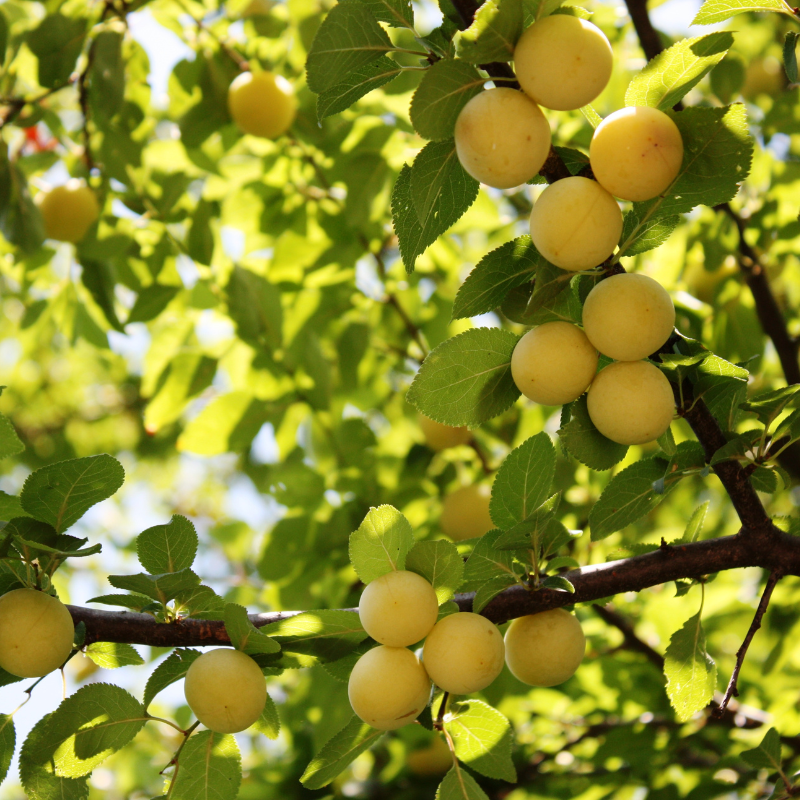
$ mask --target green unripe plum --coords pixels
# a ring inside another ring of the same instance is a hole
[[[184,688],[186,701],[198,720],[209,729],[218,733],[234,733],[245,730],[257,721],[265,707],[267,692],[264,676],[258,665],[251,657],[240,651],[232,649],[222,648],[206,652],[194,661],[187,671]]]
[[[611,276],[600,282],[591,290],[584,304],[582,321],[586,335],[593,346],[610,358],[620,361],[637,361],[654,353],[664,344],[672,333],[675,322],[675,308],[669,295],[659,282],[645,275],[626,273]]]
[[[587,397],[588,413],[595,427],[605,436],[615,442],[627,445],[644,444],[655,440],[666,432],[672,420],[675,408],[673,393],[669,381],[657,367],[646,361],[615,362],[598,373],[590,387]]]
[[[453,765],[453,757],[447,745],[441,737],[437,735],[427,747],[415,750],[408,754],[406,762],[410,771],[417,776],[426,777],[441,776],[448,772]]]
[[[228,93],[228,104],[231,117],[243,133],[270,139],[278,138],[289,129],[295,118],[297,106],[293,88],[289,82],[281,76],[268,72],[243,72],[231,83]]]
[[[74,626],[72,618],[66,606],[55,597],[33,589],[21,588],[9,592],[0,597],[0,667],[13,675],[25,678],[42,677],[61,667],[71,653],[74,637]]]
[[[46,192],[42,192],[35,198],[43,219],[46,238],[74,243],[81,241],[91,226],[99,218],[100,208],[93,190],[80,180],[72,179],[65,184]]]
[[[351,706],[355,714],[366,723],[379,730],[394,730],[414,721],[425,708],[430,697],[431,683],[424,667],[416,655],[408,649],[380,645],[365,653],[357,662],[349,678],[348,693]]]
[[[581,329],[571,323],[558,321],[543,324],[527,332],[516,345],[511,358],[511,372],[515,384],[524,395],[535,402],[545,405],[561,405],[574,401],[587,389],[597,371],[598,357],[596,349]]]
[[[519,90],[501,87],[484,91],[471,99],[460,112],[455,125],[455,140],[457,156],[464,170],[480,182],[499,189],[513,188],[525,183],[537,174],[542,167],[550,151],[551,137],[549,124],[538,106]]]
[[[490,486],[482,484],[472,484],[460,488],[449,494],[444,498],[440,526],[443,532],[454,541],[459,541],[479,537],[495,527],[491,519],[489,511],[491,492]]]
[[[594,268],[604,262],[613,252],[619,240],[622,229],[622,214],[617,203],[611,195],[595,181],[579,176],[574,176],[554,182],[543,191],[533,208],[530,220],[531,237],[538,251],[553,264],[570,272]]]
[[[643,201],[656,197],[666,191],[678,175],[683,159],[683,141],[678,127],[668,115],[655,108],[636,106],[622,109],[610,115],[595,130],[590,146],[590,162],[595,179],[611,194],[624,200]]]
[[[501,633],[493,623],[481,615],[469,612],[459,612],[445,617],[437,623],[426,639],[423,650],[423,662],[430,677],[439,688],[452,694],[470,694],[488,687],[503,670],[505,648]]]
[[[514,619],[505,633],[506,662],[512,674],[522,682],[532,686],[549,687],[563,683],[575,673],[585,654],[586,640],[580,624],[576,617],[562,609],[556,609]]]
[[[613,63],[613,52],[609,41],[600,29],[592,23],[574,16],[554,14],[532,24],[519,39],[514,52],[515,71],[521,87],[531,99],[546,108],[556,110],[574,110],[590,104],[603,90],[611,77]]]
[[[388,573],[370,582],[363,591],[359,604],[359,617],[366,632],[374,639],[382,644],[394,647],[406,647],[422,640],[435,625],[438,615],[438,600],[432,585],[421,576],[409,571],[401,570]]]
[[[435,452],[469,443],[472,438],[472,433],[467,427],[463,426],[454,427],[437,422],[420,413],[418,417],[418,424],[425,438],[426,445]]]

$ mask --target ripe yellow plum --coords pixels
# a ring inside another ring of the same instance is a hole
[[[526,182],[536,175],[542,167],[550,151],[551,137],[549,124],[538,106],[519,90],[501,87],[484,91],[470,100],[459,113],[455,128],[456,153],[462,166],[476,180],[493,187],[503,189],[513,188]]]
[[[613,252],[619,240],[623,224],[621,210],[612,196],[595,181],[579,176],[574,176],[554,182],[543,191],[533,208],[530,220],[531,236],[534,244],[541,254],[554,265],[569,271],[578,271],[593,268],[604,262]]]
[[[294,91],[290,83],[284,77],[268,72],[243,72],[231,83],[228,93],[228,104],[230,113],[237,126],[245,133],[264,138],[274,139],[280,136],[289,129],[295,118],[297,107]]]
[[[718,287],[730,278],[735,277],[741,277],[741,271],[733,256],[728,256],[718,269],[711,271],[707,270],[701,261],[691,261],[684,271],[683,278],[691,294],[700,300],[708,304],[712,304]]]
[[[61,667],[71,652],[74,636],[74,627],[71,615],[65,605],[57,598],[36,590],[24,588],[8,592],[0,597],[0,666],[8,672],[19,677],[41,677]]]
[[[618,361],[637,361],[654,353],[666,342],[673,330],[675,322],[675,309],[669,294],[656,280],[641,274],[626,273],[611,276],[599,282],[589,294],[584,304],[582,321],[586,335],[593,346],[603,354]]]
[[[506,662],[513,675],[528,685],[543,687],[555,686],[566,681],[574,674],[584,657],[586,644],[585,637],[580,624],[576,617],[562,609],[556,609],[514,619],[505,633]]]
[[[240,651],[226,648],[207,651],[192,663],[186,675],[184,689],[186,701],[198,720],[210,730],[220,733],[235,733],[246,729],[257,721],[263,710],[267,697],[266,683],[262,672],[258,665],[251,657]]]
[[[409,571],[401,570],[388,573],[370,582],[363,591],[359,604],[359,617],[366,632],[374,639],[382,644],[394,647],[406,647],[422,640],[435,625],[438,615],[438,600],[432,585],[421,576]]]
[[[615,112],[605,119],[595,130],[590,146],[590,161],[595,178],[612,195],[626,200],[643,201],[656,197],[666,191],[678,175],[683,159],[683,141],[678,127],[668,115],[658,109],[647,107],[628,107]]]
[[[440,525],[443,532],[454,541],[460,541],[481,536],[495,527],[491,519],[489,511],[491,492],[490,487],[484,484],[472,484],[460,488],[447,495],[444,499]]]
[[[441,737],[437,735],[427,747],[415,750],[408,754],[406,760],[409,770],[414,774],[421,777],[428,777],[444,775],[453,765],[453,757],[447,745]]]
[[[99,218],[100,208],[93,190],[79,179],[70,179],[66,184],[55,187],[49,191],[41,193],[35,198],[43,219],[46,237],[55,240],[77,243],[84,237],[91,226]]]
[[[656,440],[667,430],[673,417],[675,405],[670,383],[661,371],[651,363],[643,361],[613,363],[598,373],[589,390],[587,398],[588,413],[594,425],[604,436],[618,443],[628,445],[642,444]]]
[[[535,402],[546,405],[561,405],[574,401],[588,388],[597,370],[598,358],[597,350],[581,329],[571,323],[558,321],[544,324],[529,331],[520,339],[513,352],[511,362],[512,377],[519,390],[527,397]]]
[[[348,691],[350,703],[355,714],[366,723],[379,730],[394,730],[414,721],[425,708],[430,696],[431,682],[424,667],[416,655],[408,649],[380,645],[365,653],[357,662],[349,678]]]
[[[445,617],[438,622],[428,636],[423,649],[423,662],[430,677],[439,688],[453,694],[468,694],[479,691],[489,686],[502,671],[505,649],[502,636],[496,626],[482,615],[469,612],[459,612]]]
[[[536,22],[525,31],[517,43],[514,53],[515,71],[520,84],[527,95],[546,108],[556,110],[575,110],[592,102],[603,90],[611,77],[613,62],[613,52],[609,41],[600,29],[592,23],[574,16],[555,14]]]
[[[467,427],[463,426],[454,427],[437,422],[420,413],[418,417],[418,424],[425,438],[426,445],[435,452],[469,443],[472,438],[472,433]]]

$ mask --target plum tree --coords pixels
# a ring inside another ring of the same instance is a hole
[[[438,687],[452,694],[468,694],[479,691],[490,685],[501,672],[503,666],[505,649],[502,636],[496,626],[482,615],[469,612],[458,612],[445,617],[438,622],[428,636],[423,647],[423,662],[429,676]]]
[[[581,329],[571,323],[557,321],[543,324],[527,332],[516,345],[511,358],[511,370],[513,379],[518,389],[528,398],[543,405],[562,405],[573,401],[586,391],[597,370],[598,356],[596,349]]]
[[[185,680],[184,691],[187,703],[199,721],[209,729],[218,733],[235,733],[246,729],[256,722],[265,707],[267,694],[265,678],[257,663],[249,656],[239,650],[220,648],[205,653],[195,660],[188,669]]]
[[[382,644],[394,647],[406,647],[423,639],[435,625],[438,614],[438,602],[436,594],[430,583],[418,574],[403,570],[397,570],[388,573],[370,582],[363,591],[358,606],[360,620],[366,632],[374,639]]]
[[[482,92],[471,99],[461,111],[456,121],[455,136],[456,153],[462,166],[474,179],[493,187],[503,189],[513,188],[526,182],[540,171],[550,151],[551,137],[549,125],[540,108],[523,93],[514,89],[499,87]]]
[[[534,244],[541,254],[551,263],[568,271],[576,271],[588,269],[598,266],[612,254],[618,242],[622,229],[622,213],[616,201],[606,190],[595,181],[579,176],[574,176],[554,182],[544,190],[534,205],[530,219],[531,236]]]
[[[675,322],[675,307],[669,295],[660,283],[646,275],[627,273],[611,276],[601,281],[591,290],[584,304],[582,320],[586,335],[593,346],[604,355],[619,361],[637,361],[654,353],[666,342],[673,330]]]
[[[511,621],[504,638],[506,662],[512,674],[522,682],[533,686],[548,687],[563,683],[575,673],[585,654],[586,641],[581,625],[575,616],[562,609],[555,609],[536,614],[519,617]]]
[[[231,116],[239,128],[245,133],[264,138],[274,139],[282,135],[291,127],[296,115],[297,104],[292,85],[283,77],[263,70],[262,72],[243,72],[231,84],[228,91],[228,105]]]
[[[651,363],[644,361],[614,362],[598,373],[589,390],[587,398],[588,413],[595,427],[605,436],[615,442],[628,445],[642,444],[656,440],[667,430],[674,414],[675,403],[670,383],[661,371]]]
[[[350,675],[348,686],[349,701],[355,714],[366,723],[379,730],[393,730],[413,722],[426,706],[430,695],[431,683],[425,668],[416,655],[408,649],[379,645],[360,657]]]
[[[0,667],[18,677],[41,677],[60,667],[66,660],[72,649],[74,634],[73,620],[66,606],[57,598],[34,589],[22,588],[8,592],[0,597]]]
[[[425,438],[426,445],[435,452],[469,443],[472,438],[472,432],[465,426],[450,426],[435,421],[420,413],[417,418],[419,426]]]
[[[536,22],[525,31],[517,43],[514,52],[515,71],[520,84],[527,95],[546,108],[556,110],[575,110],[589,104],[603,91],[611,76],[613,64],[613,51],[607,38],[596,25],[574,16],[554,14]]]
[[[454,541],[460,541],[481,536],[494,528],[489,511],[491,492],[490,487],[484,484],[469,484],[453,491],[444,497],[440,525],[443,532]]]
[[[80,242],[98,218],[100,213],[99,205],[94,191],[79,179],[70,179],[66,184],[55,187],[48,191],[39,193],[36,197],[36,201],[42,215],[46,238],[74,243]]]
[[[662,194],[672,183],[679,173],[683,159],[683,141],[678,127],[668,115],[657,109],[641,105],[618,110],[606,118],[595,130],[590,146],[590,162],[595,178],[611,194],[625,200],[644,201]]]

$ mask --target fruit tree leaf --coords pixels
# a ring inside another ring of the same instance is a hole
[[[387,504],[370,510],[357,530],[350,535],[349,544],[349,552],[350,560],[362,582],[366,584],[391,571],[404,569],[407,555],[414,543],[413,529],[407,519],[396,509]]]
[[[588,414],[587,399],[585,394],[571,404],[569,421],[560,428],[558,432],[561,442],[568,452],[579,461],[592,469],[601,471],[609,469],[622,460],[628,451],[628,447],[611,441],[597,430]]]
[[[464,569],[464,562],[455,545],[447,540],[417,542],[409,552],[406,561],[406,569],[418,573],[431,583],[436,593],[439,605],[451,599],[458,589],[463,579]]]
[[[234,736],[229,734],[221,734],[206,730],[192,735],[186,742],[180,756],[180,768],[177,772],[169,796],[171,800],[235,800],[238,795],[242,775],[241,770],[241,758]]]
[[[285,619],[263,626],[260,630],[278,642],[284,652],[301,655],[310,655],[325,663],[338,660],[350,653],[367,637],[357,612],[342,610],[316,610],[293,615]]]
[[[793,408],[800,405],[800,386],[791,385],[762,393],[741,404],[743,410],[755,415],[765,426],[769,426],[776,417],[787,408]]]
[[[225,627],[233,645],[236,649],[251,655],[260,654],[273,654],[280,651],[280,645],[267,635],[253,625],[248,616],[247,609],[235,603],[226,603],[224,614]]]
[[[477,425],[507,410],[520,395],[511,375],[510,365],[512,352],[519,338],[511,332],[495,328],[477,328],[468,330],[441,343],[426,357],[409,390],[407,398],[422,413],[438,422],[450,425]]]
[[[655,56],[640,73],[635,76],[628,87],[625,98],[626,106],[649,106],[665,110],[674,106],[718,63],[722,60],[733,43],[733,35],[725,30],[690,39],[684,39]]]
[[[463,591],[477,591],[473,603],[473,611],[478,612],[495,596],[508,587],[516,583],[517,579],[513,569],[514,551],[496,549],[495,543],[503,532],[498,529],[485,534],[477,543],[465,566]]]
[[[493,707],[481,701],[473,699],[454,703],[450,706],[446,727],[454,742],[457,759],[486,777],[512,782],[516,782],[517,776],[511,757],[512,735],[508,719]]]
[[[692,617],[677,631],[673,634],[665,653],[664,669],[667,682],[667,694],[679,720],[685,721],[692,717],[694,713],[706,707],[713,697],[716,686],[716,665],[706,651],[705,638],[701,622],[700,613]]]
[[[153,575],[142,573],[124,576],[112,575],[108,576],[109,583],[116,588],[144,595],[162,603],[166,603],[174,598],[181,592],[196,587],[200,582],[200,578],[191,570],[185,569],[178,572]]]
[[[697,541],[702,531],[703,526],[710,503],[710,501],[704,501],[693,513],[688,522],[681,540],[683,542],[693,542]]]
[[[90,507],[114,494],[123,483],[125,474],[121,464],[108,454],[64,461],[36,470],[26,479],[20,498],[22,506],[32,517],[52,525],[59,533],[74,524]]]
[[[458,56],[465,61],[475,64],[512,61],[516,44],[523,31],[524,17],[522,0],[488,0],[479,9],[471,25],[460,36],[458,48]]]
[[[19,498],[15,496],[0,492],[0,520],[9,521],[18,517],[27,517],[29,516],[22,508]]]
[[[369,726],[354,715],[349,723],[329,740],[312,760],[300,779],[306,788],[312,790],[319,789],[329,784],[359,755],[373,745],[384,733]]]
[[[144,693],[144,707],[148,707],[156,695],[169,685],[185,677],[186,673],[191,665],[202,653],[191,649],[177,649],[155,668],[148,679]]]
[[[706,0],[691,23],[693,25],[702,25],[713,24],[724,21],[738,14],[749,12],[775,12],[793,15],[791,6],[782,0]]]
[[[780,770],[782,765],[780,736],[775,728],[770,728],[759,745],[755,748],[743,751],[740,755],[752,767],[758,769],[766,769],[773,773]]]
[[[267,694],[265,706],[258,720],[250,727],[270,739],[276,739],[280,731],[280,719],[275,704],[269,694]]]
[[[10,715],[0,714],[0,784],[5,779],[14,753],[16,742],[15,729],[12,716]]]
[[[41,86],[49,88],[67,84],[82,49],[86,33],[86,18],[70,17],[57,13],[44,17],[41,23],[27,35],[26,40],[28,47],[38,59],[38,81]]]
[[[682,220],[679,215],[652,218],[642,223],[635,211],[630,211],[625,214],[619,249],[613,258],[629,257],[643,253],[658,247],[666,241]]]
[[[188,352],[180,354],[171,361],[167,369],[159,391],[147,405],[144,416],[145,428],[152,435],[164,427],[178,420],[191,399],[197,396],[211,384],[217,369],[217,361],[196,352]]]
[[[228,312],[235,324],[240,338],[256,343],[277,347],[281,342],[282,309],[280,291],[271,283],[251,270],[236,266],[231,273],[226,288]]]
[[[192,567],[197,551],[198,538],[193,525],[185,516],[173,515],[169,523],[154,526],[142,532],[136,539],[137,555],[142,566],[151,574],[171,573]]]
[[[111,594],[105,595],[97,596],[88,600],[86,602],[125,607],[134,610],[139,611],[146,606],[152,604],[152,598],[140,595],[132,594]]]
[[[183,618],[188,618],[212,620],[220,620],[224,619],[225,602],[223,598],[218,595],[209,586],[199,585],[179,592],[175,597],[175,609],[178,615]]]
[[[402,73],[401,67],[395,62],[382,55],[379,59],[364,66],[348,75],[343,81],[332,86],[319,94],[317,98],[317,117],[320,122],[327,117],[341,112],[348,108],[361,98],[373,90],[387,84]]]
[[[0,414],[0,459],[16,455],[24,451],[25,446],[19,438],[10,420],[4,415]]]
[[[488,800],[487,796],[473,778],[461,767],[455,765],[446,775],[436,792],[435,800]]]
[[[120,667],[145,664],[144,660],[130,644],[107,642],[94,642],[85,649],[85,654],[99,667],[107,669],[115,669]]]
[[[404,28],[414,29],[414,18],[413,9],[409,0],[360,0],[360,2],[367,6],[377,19],[394,27]]]
[[[506,530],[525,520],[548,498],[555,471],[556,453],[549,435],[545,432],[541,432],[528,439],[508,455],[498,472],[493,485],[490,507],[491,518],[497,527]]]
[[[393,49],[393,45],[375,17],[364,4],[352,2],[345,2],[334,6],[320,25],[309,52],[306,64],[308,85],[311,91],[319,94],[344,80],[354,71],[379,58],[385,53]]]
[[[791,84],[798,83],[798,69],[796,48],[798,40],[800,40],[800,33],[791,31],[786,33],[784,41],[783,52],[784,67],[787,78]]]

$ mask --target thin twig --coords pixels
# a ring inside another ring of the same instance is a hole
[[[194,16],[184,3],[183,0],[175,0],[178,4],[193,21],[199,30],[203,31],[216,41],[220,48],[237,66],[242,72],[250,70],[248,61],[241,54],[228,44],[227,40],[219,36],[201,19]]]
[[[446,708],[449,698],[449,692],[444,692],[439,707],[437,717],[433,724],[434,729],[438,731],[444,731],[444,717],[446,712]]]

